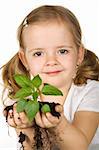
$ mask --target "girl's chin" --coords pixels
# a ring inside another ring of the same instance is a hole
[[[61,75],[53,76],[49,76],[45,74],[39,73],[40,76],[43,82],[43,83],[47,83],[52,85],[58,88],[61,88],[67,85],[66,82],[68,81],[64,80],[67,78]]]

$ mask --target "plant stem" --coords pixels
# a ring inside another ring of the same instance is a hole
[[[43,103],[43,97],[41,92],[39,88],[38,90],[40,98],[40,99]]]

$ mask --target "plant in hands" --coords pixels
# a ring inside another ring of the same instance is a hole
[[[42,100],[41,96],[42,94],[47,95],[61,95],[61,96],[63,95],[61,91],[55,87],[47,83],[45,83],[42,87],[42,80],[39,75],[36,75],[33,79],[29,79],[27,76],[19,74],[16,74],[15,76],[14,74],[14,78],[17,84],[21,87],[20,90],[18,90],[14,97],[15,98],[17,99],[17,112],[23,112],[23,110],[26,114],[29,120],[32,121],[35,117],[36,113],[39,111],[44,112],[42,113],[51,112],[54,117],[56,113],[56,115],[58,118],[60,114],[57,112],[55,113],[55,105],[59,105],[58,104],[45,102],[39,102],[38,99],[39,96]],[[52,110],[53,108],[54,110]]]
[[[55,111],[55,106],[60,104],[56,103],[42,102],[38,101],[38,99],[39,97],[42,101],[42,94],[47,95],[58,95],[62,96],[63,95],[61,91],[55,87],[47,83],[42,84],[42,80],[39,75],[36,75],[33,79],[29,79],[26,75],[16,74],[14,76],[15,81],[20,87],[20,88],[16,93],[14,96],[14,97],[17,101],[17,106],[16,108],[18,113],[23,112],[25,112],[30,122],[32,122],[35,117],[36,113],[39,111],[43,113],[49,112],[54,116],[58,117],[59,119],[60,113]],[[35,123],[35,141],[37,149],[42,146],[42,141],[41,132],[38,126],[37,127]],[[25,141],[26,135],[21,132],[20,131],[19,138],[19,144],[20,142],[23,148],[24,148],[23,143]],[[9,106],[8,105],[5,109],[7,113],[6,120],[7,120],[8,113],[10,109],[13,109],[13,105]],[[46,130],[42,129],[45,134],[48,134]]]

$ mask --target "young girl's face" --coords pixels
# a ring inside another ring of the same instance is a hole
[[[48,23],[42,24],[42,23],[38,25],[30,25],[24,29],[23,34],[23,39],[25,50],[25,55],[22,50],[21,52],[20,50],[20,57],[24,63],[24,64],[29,66],[30,72],[33,76],[39,74],[41,77],[44,83],[49,83],[60,88],[70,85],[74,76],[76,71],[76,67],[77,63],[81,60],[81,51],[79,54],[78,51],[73,40],[72,34],[70,32],[67,27],[62,24],[60,24],[53,22],[55,23],[51,23],[47,24]]]

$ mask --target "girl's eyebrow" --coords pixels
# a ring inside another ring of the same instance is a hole
[[[44,48],[33,48],[28,50],[29,52],[39,50],[44,50]]]
[[[69,48],[73,48],[73,46],[69,45],[61,45],[56,47],[57,48],[64,48],[62,47]]]
[[[61,45],[54,48],[57,48],[55,49],[60,48],[68,48],[72,49],[74,47],[70,45]],[[36,48],[29,49],[29,52],[39,50],[44,50],[44,48],[38,48],[40,47]]]

